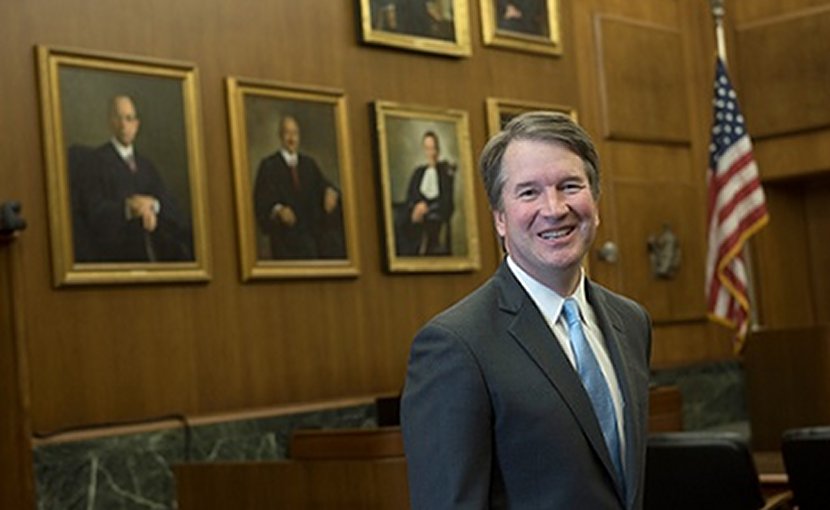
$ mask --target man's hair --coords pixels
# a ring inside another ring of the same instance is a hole
[[[285,125],[289,120],[293,122],[299,127],[299,124],[296,118],[292,115],[286,115],[281,118],[281,119],[279,123],[279,128],[278,133],[281,137],[283,133],[285,128],[284,127]]]
[[[522,114],[515,117],[497,134],[490,139],[482,151],[479,161],[479,166],[491,209],[502,210],[502,194],[506,179],[503,169],[503,157],[510,143],[521,140],[546,142],[563,146],[577,155],[583,161],[593,197],[598,200],[600,192],[600,177],[599,158],[590,136],[567,115],[554,112],[536,111]]]
[[[435,132],[431,130],[428,130],[423,134],[422,138],[422,142],[427,138],[432,138],[434,142],[436,151],[440,154],[440,141],[438,136]]]
[[[133,107],[136,119],[140,118],[139,117],[138,112],[138,107],[134,97],[128,94],[120,93],[114,95],[110,97],[109,102],[108,114],[110,118],[115,114],[116,110],[116,104],[119,99],[125,99],[129,100]]]

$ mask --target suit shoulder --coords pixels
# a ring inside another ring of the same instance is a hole
[[[280,153],[276,152],[270,154],[266,156],[260,160],[260,167],[269,166],[274,166],[278,163],[277,159]]]
[[[617,312],[627,316],[643,316],[646,320],[650,322],[650,318],[646,309],[639,303],[628,297],[610,290],[603,286],[595,282],[591,282],[591,291],[594,292],[603,299],[605,303],[615,309]]]
[[[498,307],[498,294],[497,287],[492,277],[470,293],[435,316],[421,330],[431,327],[437,327],[461,337],[470,336],[469,333],[477,331],[483,327],[494,314]]]

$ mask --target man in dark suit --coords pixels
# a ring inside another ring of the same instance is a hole
[[[598,226],[599,161],[589,136],[567,116],[556,113],[532,112],[513,119],[483,150],[480,165],[498,233],[508,255],[490,281],[429,322],[417,335],[412,345],[401,411],[412,503],[415,510],[510,508],[515,509],[638,509],[642,507],[651,331],[649,316],[641,306],[588,280],[580,265],[593,240]]]
[[[454,189],[455,165],[440,159],[440,143],[437,134],[428,130],[422,137],[422,145],[427,162],[417,167],[410,178],[407,194],[406,222],[402,235],[408,239],[408,248],[399,251],[399,255],[451,255],[451,234],[450,221],[454,211]]]
[[[73,212],[76,228],[75,235],[84,236],[83,250],[77,248],[81,245],[76,241],[76,262],[152,262],[193,260],[192,233],[187,219],[179,210],[153,163],[136,151],[133,144],[139,130],[140,122],[133,98],[119,94],[110,101],[109,120],[112,137],[109,142],[80,157],[70,152],[73,169]]]
[[[314,159],[305,154],[299,152],[300,130],[297,120],[291,116],[284,116],[280,124],[279,136],[281,141],[281,149],[261,161],[256,176],[254,190],[254,203],[256,220],[261,231],[269,237],[272,259],[301,259],[342,258],[346,257],[339,193],[323,174]]]

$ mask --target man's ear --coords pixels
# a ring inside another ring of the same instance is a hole
[[[493,215],[494,225],[499,236],[504,238],[506,234],[506,227],[505,222],[504,211],[500,210],[493,210],[492,213]]]

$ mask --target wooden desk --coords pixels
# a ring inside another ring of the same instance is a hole
[[[393,427],[373,429],[298,430],[293,435],[289,449],[293,460],[277,462],[206,463],[174,466],[179,510],[222,510],[230,508],[244,510],[280,508],[315,509],[331,509],[404,510],[409,508],[409,498],[406,467],[400,430]]]
[[[830,422],[830,379],[827,375],[830,370],[830,325],[755,331],[747,340],[744,356],[748,403],[752,434],[752,447],[760,451],[778,450],[781,446],[782,433],[789,428],[821,425]]]
[[[292,509],[401,510],[409,508],[405,460],[399,458],[371,461],[299,461],[265,462],[212,463],[177,465],[174,469],[179,510],[252,510],[282,508]]]
[[[682,403],[682,399],[679,389],[675,386],[658,386],[650,389],[649,403],[648,430],[650,433],[659,432],[674,432],[683,430]]]

